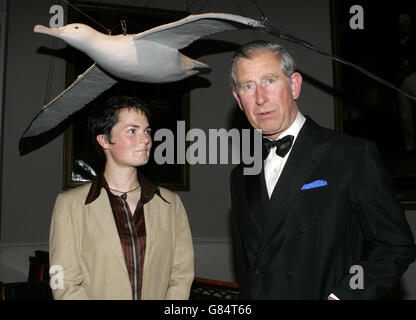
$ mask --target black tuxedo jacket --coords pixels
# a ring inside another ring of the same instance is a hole
[[[236,166],[231,175],[232,216],[236,266],[241,299],[327,299],[331,292],[341,299],[375,299],[383,297],[398,283],[399,279],[416,257],[416,248],[411,231],[398,202],[395,198],[392,183],[385,171],[376,147],[372,142],[347,136],[319,126],[308,117],[299,134],[270,199],[267,194],[263,170],[259,175],[243,175],[243,165]]]

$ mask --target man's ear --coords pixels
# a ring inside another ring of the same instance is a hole
[[[243,106],[242,106],[240,98],[236,90],[233,87],[232,92],[234,97],[238,103],[239,107],[242,111],[244,111]]]
[[[296,72],[294,72],[291,76],[291,87],[293,99],[296,100],[299,96],[301,91],[302,77],[300,73]]]
[[[96,139],[98,143],[103,149],[104,150],[108,149],[110,144],[107,138],[104,134],[101,134],[96,136]]]

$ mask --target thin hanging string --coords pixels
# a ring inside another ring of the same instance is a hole
[[[51,55],[49,60],[49,64],[48,69],[46,87],[44,99],[44,105],[46,105],[50,100],[52,85],[52,81],[54,68],[55,62],[55,57],[52,55]],[[57,40],[54,36],[52,39],[52,48],[55,49],[56,49],[56,40]]]
[[[196,1],[197,0],[193,0],[192,3],[189,4],[190,0],[186,0],[186,11],[190,11],[190,10]]]
[[[378,76],[355,64],[330,53],[326,52],[311,44],[288,33],[282,31],[276,28],[268,23],[264,23],[264,27],[260,28],[262,30],[266,32],[276,36],[281,39],[294,43],[307,48],[320,54],[328,57],[343,64],[353,68],[357,70],[371,78],[392,89],[402,94],[415,101],[416,101],[416,97],[404,91],[396,86],[392,83]]]
[[[122,17],[121,16],[122,20],[120,20],[121,27],[124,35],[126,35],[127,31],[127,27],[126,22],[129,15],[129,14],[127,11]],[[136,5],[136,1],[138,0],[134,0],[130,3],[130,7],[131,6],[135,7]],[[113,27],[112,29],[113,31],[115,27]]]
[[[127,34],[127,28],[126,21],[124,20],[120,20],[122,31],[124,36],[125,35]]]
[[[262,18],[262,22],[264,23],[267,22],[268,18],[267,18],[262,10],[258,4],[256,0],[251,0],[255,5],[261,14]]]
[[[255,4],[257,8],[261,13],[263,22],[265,26],[263,30],[276,36],[280,38],[297,44],[319,53],[341,63],[351,67],[357,70],[371,78],[392,89],[398,92],[415,101],[416,101],[416,97],[404,91],[393,84],[357,65],[334,55],[326,52],[309,43],[294,36],[288,33],[279,30],[266,21],[268,20],[264,13],[261,9],[256,0],[250,0]]]
[[[70,3],[68,0],[62,0],[66,3],[73,8],[86,17],[101,27],[106,30],[109,35],[111,35],[111,29],[107,28],[88,15],[78,8]]]
[[[55,57],[51,55],[49,63],[48,74],[47,79],[47,83],[44,100],[44,105],[46,105],[50,100],[49,101],[52,85],[52,81],[53,73],[55,62]],[[52,41],[52,48],[55,49],[56,47],[56,38],[53,38]]]

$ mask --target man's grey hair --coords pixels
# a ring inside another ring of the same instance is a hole
[[[278,44],[269,41],[261,40],[257,40],[246,44],[240,47],[235,53],[230,63],[230,69],[229,80],[230,84],[233,89],[237,89],[236,77],[235,72],[235,67],[237,63],[240,58],[246,58],[250,59],[256,54],[262,52],[267,51],[275,53],[280,65],[282,71],[286,77],[289,83],[291,83],[290,77],[296,71],[296,66],[294,60],[287,50],[282,46]]]

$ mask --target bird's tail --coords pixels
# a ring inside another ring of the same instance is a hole
[[[180,55],[182,66],[183,71],[190,71],[192,70],[197,72],[198,73],[202,74],[206,74],[210,72],[211,68],[207,65],[199,61],[190,58],[184,55],[180,54]]]

